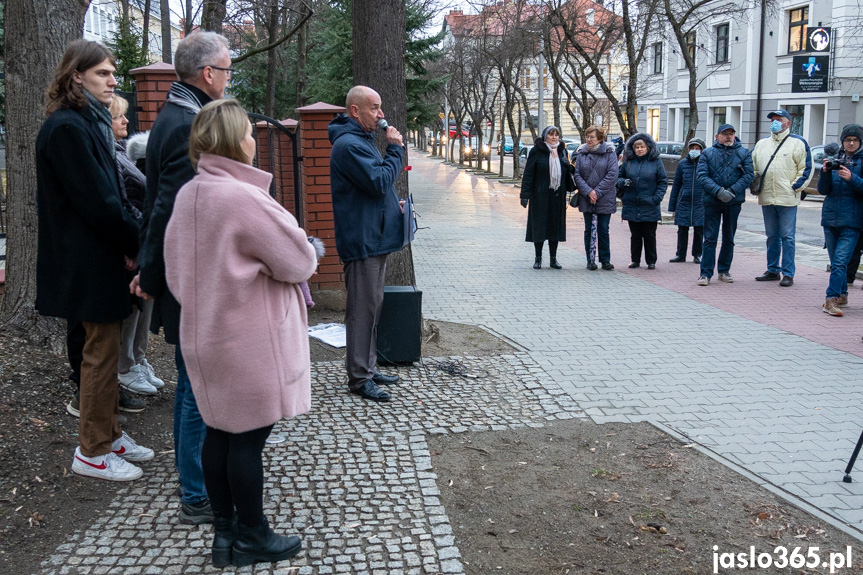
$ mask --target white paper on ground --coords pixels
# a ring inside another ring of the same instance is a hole
[[[320,324],[313,326],[309,326],[308,331],[308,335],[321,341],[333,347],[340,348],[346,347],[346,329],[344,324],[332,323]]]

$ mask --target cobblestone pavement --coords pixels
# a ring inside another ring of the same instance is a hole
[[[347,393],[343,362],[321,363],[313,365],[313,409],[309,414],[278,424],[274,432],[285,435],[288,441],[265,448],[265,512],[276,530],[282,533],[298,533],[304,540],[304,551],[290,561],[236,569],[240,573],[303,575],[341,573],[380,575],[458,574],[465,573],[445,509],[441,506],[426,435],[539,426],[550,420],[585,417],[573,400],[524,352],[490,358],[426,358],[422,365],[397,369],[403,384],[391,387],[395,400],[389,404],[367,402]],[[44,562],[43,574],[153,574],[231,572],[212,568],[210,561],[211,527],[185,527],[177,522],[179,500],[172,494],[176,483],[172,455],[160,454],[154,461],[144,464],[145,478],[126,487],[96,525],[74,535]],[[440,370],[448,364],[462,369],[463,377]]]
[[[827,281],[826,254],[810,247],[802,248],[793,288],[779,288],[776,282],[756,283],[753,278],[765,270],[764,238],[741,232],[731,270],[738,281],[697,287],[698,265],[666,263],[675,254],[676,226],[659,226],[657,270],[629,269],[629,230],[617,214],[611,221],[613,272],[585,270],[582,219],[576,210],[568,210],[568,242],[562,243],[558,255],[565,270],[548,269],[546,252],[542,270],[533,270],[533,246],[524,242],[526,211],[519,206],[517,187],[452,167],[414,152],[411,188],[422,228],[414,245],[417,284],[423,292],[424,315],[428,318],[484,325],[525,347],[538,365],[596,422],[653,420],[689,437],[726,462],[743,468],[779,493],[802,500],[833,518],[835,524],[848,523],[859,538],[863,527],[863,483],[842,484],[843,471],[863,426],[863,341],[863,295],[853,289],[845,318],[832,318],[820,310]]]

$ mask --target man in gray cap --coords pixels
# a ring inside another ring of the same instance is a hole
[[[795,253],[796,215],[802,192],[813,176],[810,147],[803,138],[790,132],[792,122],[790,114],[785,110],[779,109],[769,113],[771,135],[757,142],[752,154],[755,173],[761,177],[761,186],[758,201],[761,206],[767,240],[767,271],[755,280],[760,281],[776,281],[781,279],[779,286],[791,287],[795,271]]]
[[[714,145],[703,152],[697,166],[697,182],[703,188],[704,222],[701,270],[698,285],[708,286],[716,264],[716,248],[721,222],[722,244],[718,260],[719,280],[726,283],[734,282],[730,270],[733,257],[734,237],[741,206],[745,199],[745,192],[753,178],[752,158],[750,151],[742,146],[732,124],[723,124],[718,128]]]

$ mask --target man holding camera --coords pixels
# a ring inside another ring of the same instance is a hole
[[[780,109],[769,113],[771,136],[758,141],[752,153],[755,175],[761,177],[761,186],[758,201],[761,206],[767,240],[767,272],[757,277],[756,281],[780,281],[780,286],[787,287],[793,286],[797,206],[800,202],[800,195],[813,176],[809,144],[801,137],[790,132],[792,122],[789,112]]]
[[[847,266],[857,242],[858,236],[863,225],[863,153],[860,146],[863,139],[863,128],[857,124],[849,124],[844,127],[841,134],[841,149],[835,158],[828,157],[824,159],[821,176],[818,185],[818,192],[825,197],[822,209],[822,217],[821,224],[824,230],[825,241],[830,259],[830,275],[824,304],[822,310],[832,316],[841,317],[843,313],[840,308],[846,306],[848,301],[847,280]]]

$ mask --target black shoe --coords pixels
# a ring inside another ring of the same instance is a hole
[[[631,262],[628,266],[628,268],[632,269],[635,268],[639,268],[640,266],[640,262]]]
[[[146,402],[142,399],[134,396],[121,387],[119,390],[119,410],[122,411],[132,413],[138,413],[143,412],[146,406]]]
[[[562,269],[562,267],[556,259],[557,258],[551,258],[550,261],[549,266],[554,269]]]
[[[699,256],[693,256],[693,262],[696,263],[701,263],[701,257]]]
[[[755,277],[756,281],[776,281],[780,280],[780,274],[768,271],[760,276]]]
[[[207,523],[213,523],[214,519],[213,512],[208,498],[201,501],[201,502],[193,504],[182,503],[179,515],[179,520],[181,524],[190,525],[199,525]]]
[[[390,394],[379,388],[373,380],[367,380],[362,387],[356,390],[352,390],[352,392],[361,396],[366,399],[382,402],[388,402],[391,398]]]
[[[649,270],[653,270],[656,267],[654,263],[651,263],[647,265],[647,269]]]
[[[587,265],[587,269],[593,271],[597,270],[598,268],[597,264],[594,262],[589,262]]]
[[[236,517],[230,518],[222,518],[216,517],[214,520],[214,535],[212,547],[212,563],[214,567],[222,568],[232,564],[232,548],[239,536],[238,525]]]
[[[377,371],[374,371],[372,381],[379,385],[390,385],[395,384],[399,382],[399,377],[394,375],[386,375],[381,373]]]
[[[669,263],[682,263],[686,261],[685,257],[681,256],[676,256],[676,257],[669,260]]]
[[[252,528],[239,523],[239,537],[234,543],[232,551],[233,564],[238,567],[247,566],[260,562],[276,562],[288,559],[296,555],[302,548],[302,542],[298,536],[280,536],[271,530],[266,519],[259,525]]]
[[[535,260],[533,267],[535,269],[541,269],[541,265],[542,259],[541,257],[536,257]]]
[[[605,262],[601,264],[602,269],[607,271],[614,270],[614,265],[609,262]]]
[[[782,287],[789,287],[793,285],[793,277],[789,276],[783,276],[782,280],[778,284]]]

